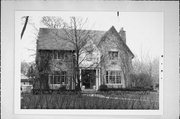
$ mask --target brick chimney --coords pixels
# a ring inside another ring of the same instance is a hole
[[[126,42],[126,31],[124,31],[123,27],[122,27],[119,32],[120,37],[121,37],[124,42],[125,44]]]

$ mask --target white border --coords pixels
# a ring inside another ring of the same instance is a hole
[[[18,25],[16,20],[18,20],[19,15],[25,15],[34,16],[39,14],[41,15],[58,16],[58,11],[18,11],[16,12],[15,13],[15,81],[14,94],[15,92],[14,99],[14,109],[15,114],[52,114],[71,115],[112,115],[162,115],[163,113],[163,73],[161,72],[161,68],[163,71],[163,65],[160,65],[159,75],[159,86],[160,84],[159,91],[159,110],[93,110],[89,110],[67,109],[68,110],[62,109],[64,110],[58,109],[45,109],[47,110],[41,109],[21,109],[20,106],[20,75],[20,47],[21,49],[20,42],[20,37],[19,33],[16,28],[17,28],[17,24]],[[163,62],[163,59],[161,58],[160,62]],[[94,12],[96,12],[95,10]],[[162,43],[161,45],[163,45]],[[164,54],[163,52],[162,54]]]

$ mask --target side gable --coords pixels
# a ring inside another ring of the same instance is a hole
[[[71,42],[67,40],[65,40],[66,38],[66,34],[63,29],[56,29],[44,28],[40,28],[39,31],[37,42],[37,50],[74,50],[74,44]],[[85,30],[88,32],[93,36],[93,40],[92,40],[95,45],[97,45],[101,39],[101,38],[105,32],[105,31],[89,30]]]
[[[74,50],[74,44],[62,38],[65,36],[62,29],[54,29],[44,28],[40,28],[39,33],[39,35],[37,41],[37,50]],[[123,46],[123,48],[125,48],[127,52],[131,54],[131,55],[133,59],[134,55],[129,48],[124,42],[119,34],[116,29],[115,29],[113,25],[109,30],[105,32],[106,31],[98,31],[92,30],[91,32],[94,36],[94,38],[92,40],[94,44],[98,47],[100,46],[103,41],[107,38],[109,34],[113,34],[120,42]]]
[[[40,28],[38,37],[37,42],[37,50],[74,50],[73,46],[75,46],[70,42],[68,41],[63,39],[63,31],[59,29],[54,29],[44,28]]]

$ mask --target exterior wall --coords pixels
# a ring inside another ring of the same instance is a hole
[[[75,85],[73,79],[73,69],[74,65],[73,60],[74,62],[73,57],[73,53],[69,51],[65,51],[66,55],[67,55],[67,59],[63,60],[59,59],[52,59],[50,63],[51,65],[51,71],[60,71],[58,72],[62,71],[66,71],[67,72],[67,76],[68,84],[67,83],[66,88],[72,90],[70,89],[74,89],[74,86],[72,85]],[[60,87],[65,85],[63,84],[50,84],[49,82],[49,86],[52,87],[56,87],[55,89],[59,88]]]
[[[128,85],[130,85],[129,75],[131,71],[132,67],[132,57],[130,53],[125,52],[126,49],[123,47],[122,42],[118,42],[121,43],[117,45],[117,41],[121,39],[116,38],[118,37],[112,33],[109,33],[104,40],[98,47],[98,48],[90,41],[88,44],[87,42],[87,46],[90,45],[93,47],[94,51],[93,50],[91,60],[84,58],[87,54],[86,52],[82,52],[81,56],[78,58],[80,58],[80,67],[83,68],[92,68],[96,69],[96,91],[102,83],[108,85],[108,87],[118,88],[122,87],[123,88],[128,87]],[[47,51],[50,53],[51,57],[50,61],[49,59],[50,66],[49,64],[50,68],[48,71],[46,80],[48,80],[48,74],[50,74],[54,71],[66,71],[68,76],[68,86],[67,84],[68,89],[73,89],[75,88],[75,84],[73,80],[74,59],[74,53],[73,52],[65,51],[66,54],[68,58],[68,60],[53,59],[52,57],[53,51]],[[117,71],[121,71],[121,84],[106,84],[106,71],[111,71],[109,70]],[[109,59],[108,54],[109,51],[118,51],[118,60],[113,60],[113,61]],[[50,88],[58,88],[64,85],[61,84],[55,84],[53,85],[48,83]],[[38,51],[36,60],[40,63],[41,62],[41,58]],[[122,63],[124,61],[126,61],[126,66],[127,67],[123,68]],[[40,51],[42,52],[46,52],[45,49],[44,51]],[[81,62],[81,59],[82,60],[84,61]]]
[[[122,45],[120,43],[117,47],[117,40],[119,40],[115,35],[111,34],[109,34],[104,41],[104,42],[101,43],[100,48],[102,54],[101,59],[102,60],[101,67],[101,84],[105,84],[109,87],[114,88],[123,88],[128,87],[128,72],[130,72],[131,66],[131,59],[133,58],[130,58],[129,54],[123,51],[124,49]],[[108,70],[121,71],[122,83],[120,84],[106,84],[106,71]],[[113,60],[113,61],[109,59],[108,51],[118,51],[118,60]],[[125,64],[127,64],[125,68],[123,65]],[[122,62],[124,61],[126,61],[126,63]],[[125,78],[126,75],[127,79]],[[126,81],[124,80],[126,79]],[[124,59],[125,57],[125,60]]]
[[[64,51],[65,55],[66,53],[66,58],[64,60],[58,59],[54,59],[53,56],[54,51],[48,51],[48,55],[50,55],[50,59],[47,60],[49,60],[48,63],[49,67],[48,72],[45,72],[47,73],[42,75],[44,75],[46,80],[48,80],[47,82],[50,89],[57,89],[62,86],[65,86],[62,84],[50,84],[49,77],[50,74],[53,74],[54,71],[61,72],[61,71],[65,71],[67,72],[67,76],[68,84],[66,86],[67,89],[74,89],[74,84],[75,86],[73,79],[73,70],[74,65],[73,61],[74,63],[73,57],[74,59],[73,52],[71,51]],[[41,56],[39,55],[37,55],[37,63],[40,63],[41,61]],[[37,54],[43,53],[47,53],[47,51],[41,51]]]

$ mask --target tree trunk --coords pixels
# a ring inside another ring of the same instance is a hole
[[[79,70],[80,72],[79,67],[79,51],[77,49],[76,55],[76,59],[77,57],[76,62],[76,74],[77,84],[75,90],[77,91],[81,91],[80,83],[81,83],[80,78],[80,74]]]

